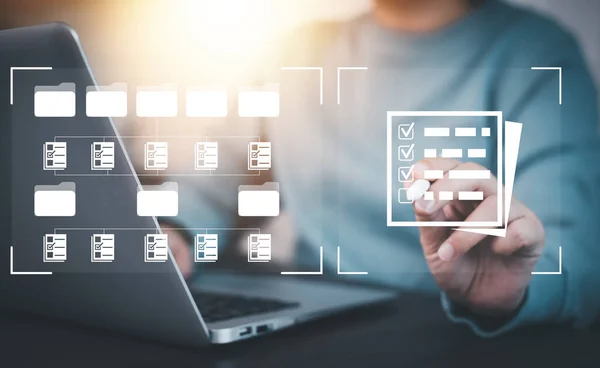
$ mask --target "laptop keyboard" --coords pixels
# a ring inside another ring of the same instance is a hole
[[[227,294],[202,291],[194,291],[192,295],[202,315],[203,319],[207,322],[216,322],[236,318],[273,312],[298,307],[300,304],[296,302],[290,302],[278,300]]]

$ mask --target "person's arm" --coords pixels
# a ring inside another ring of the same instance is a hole
[[[504,119],[523,123],[523,127],[515,185],[514,196],[526,205],[542,222],[545,233],[544,251],[534,271],[547,272],[559,271],[561,265],[561,274],[541,274],[532,276],[526,295],[518,309],[504,316],[488,317],[476,314],[467,307],[452,303],[446,294],[442,295],[442,305],[452,321],[466,323],[482,336],[492,336],[522,325],[537,323],[568,323],[579,327],[589,325],[600,308],[600,273],[597,268],[597,261],[600,257],[600,177],[598,164],[600,145],[598,134],[597,94],[580,52],[574,40],[567,36],[560,43],[549,45],[530,66],[562,66],[562,86],[559,83],[559,70],[528,70],[524,62],[514,69],[509,67],[499,82],[497,93],[499,109],[505,111]],[[562,89],[562,105],[559,105],[559,85]],[[562,247],[562,260],[558,255]]]

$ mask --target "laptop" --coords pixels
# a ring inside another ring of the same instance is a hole
[[[169,253],[165,262],[145,262],[144,236],[161,233],[156,218],[138,216],[136,212],[136,196],[141,185],[113,120],[101,117],[85,117],[86,88],[97,86],[74,30],[61,22],[44,25],[0,31],[0,84],[1,166],[5,176],[0,185],[2,250],[0,270],[0,305],[110,329],[161,341],[191,346],[229,343],[259,336],[353,308],[384,302],[395,298],[395,291],[325,281],[323,275],[291,276],[277,274],[263,275],[204,270],[192,281],[185,281]],[[76,97],[66,116],[53,117],[36,110],[36,92],[55,89]],[[114,167],[110,170],[90,170],[90,152],[97,141],[114,143]],[[47,150],[55,155],[63,149],[60,142],[68,142],[68,166],[62,170],[45,162]],[[61,216],[45,216],[42,199],[49,200]],[[94,254],[94,246],[106,247],[106,254]]]

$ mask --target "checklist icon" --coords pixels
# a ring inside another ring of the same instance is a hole
[[[269,262],[271,258],[271,234],[250,234],[248,237],[248,262]]]
[[[43,170],[63,170],[67,168],[67,142],[46,142],[43,146],[44,155],[43,158]]]
[[[197,234],[195,238],[195,262],[216,262],[218,259],[218,234]]]
[[[398,170],[398,179],[400,183],[413,182],[414,180],[414,166],[411,166],[407,167],[399,167]]]
[[[168,234],[149,234],[145,236],[145,262],[164,262],[168,260]]]
[[[195,145],[195,154],[196,158],[195,169],[198,170],[212,170],[218,168],[218,142],[197,142]]]
[[[94,234],[91,238],[91,262],[110,262],[114,261],[114,246],[115,238],[114,234]]]
[[[145,170],[164,170],[168,168],[168,142],[146,142],[144,147],[145,151]]]
[[[92,156],[91,163],[91,170],[109,170],[114,169],[115,162],[114,159],[114,142],[94,142],[91,146],[91,152]]]
[[[46,234],[43,241],[44,247],[44,251],[43,262],[63,262],[67,260],[67,234]]]
[[[415,123],[413,122],[409,124],[399,124],[398,129],[398,138],[401,140],[413,140],[414,138],[414,131]]]
[[[266,170],[271,168],[271,142],[250,142],[248,146],[248,170]]]
[[[414,156],[415,144],[411,144],[409,145],[400,145],[398,149],[398,157],[399,161],[412,161],[414,160]]]

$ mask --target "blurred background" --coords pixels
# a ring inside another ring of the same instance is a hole
[[[188,77],[212,79],[222,81],[244,78],[269,56],[274,42],[285,33],[302,24],[319,19],[346,19],[369,10],[370,0],[3,0],[0,6],[0,28],[9,28],[58,20],[71,24],[79,34],[93,67],[99,71],[111,69],[111,79],[118,79],[123,75],[128,80],[141,79],[148,80],[150,73],[157,80],[178,80],[184,72]],[[596,79],[600,83],[600,25],[597,18],[600,13],[600,0],[507,0],[534,8],[544,13],[552,15],[579,37]],[[205,74],[201,70],[212,70]]]

